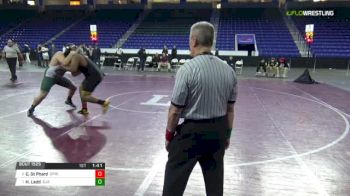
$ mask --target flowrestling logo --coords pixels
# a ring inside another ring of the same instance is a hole
[[[335,15],[335,14],[334,10],[288,10],[286,13],[287,16],[308,16],[319,17],[317,16],[331,17]]]

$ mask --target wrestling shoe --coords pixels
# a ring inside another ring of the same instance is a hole
[[[33,116],[34,111],[35,109],[34,108],[30,108],[27,112],[27,116],[29,117]]]
[[[81,109],[80,111],[76,112],[83,115],[88,115],[89,114],[88,110],[84,108],[85,109]]]
[[[66,104],[74,108],[76,108],[76,105],[72,102],[73,101],[68,99],[65,101],[65,105]]]
[[[104,114],[108,111],[110,103],[111,102],[107,99],[108,100],[105,100],[102,106],[103,111],[103,115]]]

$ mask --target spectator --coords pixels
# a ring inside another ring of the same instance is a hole
[[[147,55],[146,54],[146,50],[143,48],[142,48],[138,51],[139,59],[140,57],[140,62],[137,69],[139,72],[141,68],[142,73],[144,70],[144,68]]]
[[[235,62],[232,56],[230,56],[227,62],[230,67],[234,70],[235,70]]]
[[[23,51],[22,53],[26,56],[25,57],[26,62],[30,64],[31,63],[30,56],[30,50],[31,50],[28,44],[24,44]]]
[[[279,65],[277,71],[277,77],[281,76],[280,75],[280,71],[284,72],[282,73],[282,77],[285,78],[287,77],[287,73],[289,69],[289,66],[287,62],[286,63],[286,58],[282,57],[280,58],[279,59]]]
[[[162,56],[159,63],[158,62],[158,67],[157,71],[160,71],[161,67],[167,67],[168,71],[172,70],[171,69],[171,66],[169,62],[169,60],[167,54],[163,53],[162,52]]]
[[[268,77],[271,73],[272,77],[276,77],[277,73],[278,65],[278,63],[274,57],[272,57],[269,62],[267,66],[267,75]]]
[[[92,60],[95,64],[99,66],[99,68],[101,68],[101,64],[100,60],[101,54],[101,50],[98,46],[97,44],[96,44],[93,49],[92,54]]]
[[[93,56],[93,50],[94,50],[90,44],[87,49],[87,55],[90,60],[94,61]]]
[[[52,59],[53,55],[57,52],[56,49],[55,45],[56,44],[52,43],[50,48],[49,51],[49,55],[50,61]]]
[[[171,52],[171,60],[177,58],[177,50],[176,45],[174,45]]]
[[[42,45],[40,44],[38,44],[36,51],[38,63],[39,68],[40,67],[44,66],[42,64],[43,59],[42,54],[42,50],[41,52],[42,48]]]
[[[168,54],[168,50],[167,45],[164,45],[162,52],[162,55],[164,52],[167,56]]]
[[[160,61],[160,57],[158,53],[157,53],[153,56],[152,61],[150,66],[153,67],[157,67],[158,69],[158,64]]]
[[[215,51],[215,56],[219,57],[219,50],[217,48]]]
[[[41,47],[42,58],[43,60],[43,65],[44,67],[48,67],[49,61],[50,60],[49,57],[49,50],[47,46],[45,45]]]
[[[62,49],[63,54],[66,50],[67,46],[65,43],[62,48]]]
[[[266,76],[266,70],[267,72],[266,67],[267,67],[266,64],[265,59],[261,59],[261,60],[258,65],[256,70],[256,74],[255,74],[256,76],[263,75],[261,76]],[[261,71],[261,67],[262,68],[264,72],[262,73],[261,73],[260,69]]]
[[[124,58],[123,50],[119,47],[118,47],[116,51],[116,55],[117,57],[120,61],[120,65],[119,69],[120,71],[123,67],[123,62],[125,62],[123,58]]]

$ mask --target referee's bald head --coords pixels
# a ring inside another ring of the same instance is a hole
[[[190,35],[190,40],[196,40],[197,44],[201,46],[207,47],[211,47],[213,45],[214,33],[214,27],[211,23],[204,21],[200,22],[198,22],[192,25]]]

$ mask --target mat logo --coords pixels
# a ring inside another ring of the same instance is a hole
[[[140,105],[158,106],[162,106],[166,107],[170,106],[170,101],[166,102],[161,102],[162,99],[170,97],[167,95],[153,95],[153,97],[147,101],[145,102],[140,103]]]
[[[322,16],[327,17],[334,16],[335,14],[334,10],[288,10],[286,13],[287,16],[311,16],[315,17],[316,16]]]

